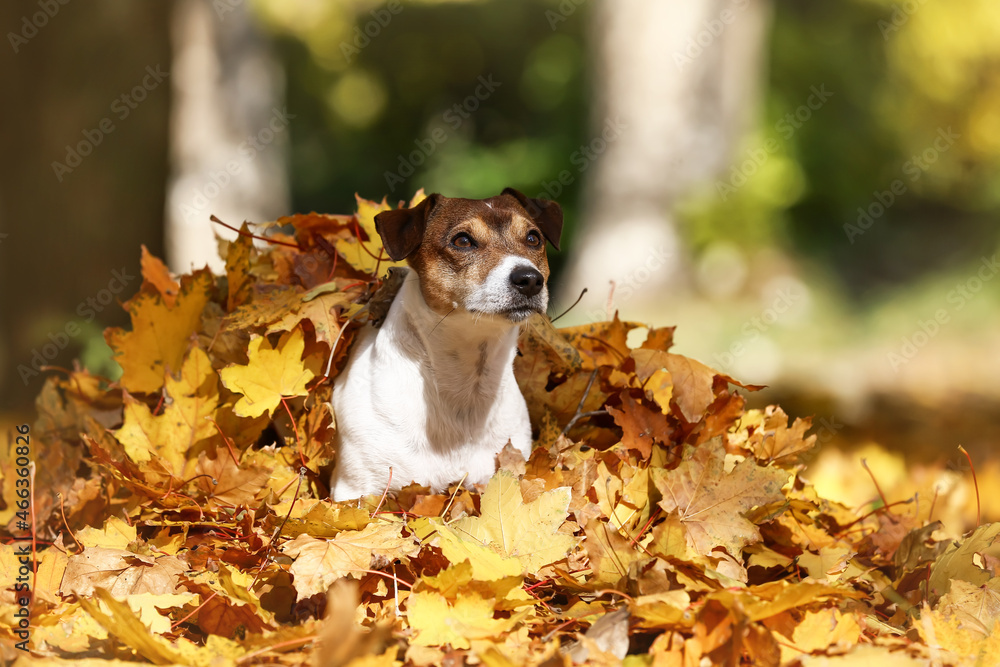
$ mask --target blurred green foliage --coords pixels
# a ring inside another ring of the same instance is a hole
[[[968,263],[974,264],[997,249],[1000,200],[1000,4],[992,0],[962,0],[942,4],[923,0],[858,0],[842,3],[813,3],[782,0],[776,3],[770,46],[766,105],[758,128],[733,159],[734,169],[684,203],[690,239],[699,247],[725,236],[761,246],[776,243],[815,259],[837,276],[848,294],[864,302],[896,287]],[[816,89],[825,89],[830,97],[820,105],[811,105]],[[726,190],[718,184],[731,185],[745,175],[743,186]]]
[[[501,2],[396,2],[353,5],[325,3],[316,15],[316,3],[281,0],[261,0],[257,9],[277,35],[279,52],[286,70],[288,107],[297,116],[291,144],[293,206],[297,210],[352,211],[354,192],[370,198],[409,199],[418,187],[454,196],[485,197],[512,185],[530,196],[557,196],[545,190],[545,182],[570,165],[570,156],[587,138],[587,84],[584,33],[587,8],[565,14],[553,25],[545,10],[557,11],[558,3],[517,0]],[[573,220],[580,184],[580,178],[557,195]]]
[[[766,88],[757,128],[733,154],[732,168],[681,203],[685,234],[696,251],[724,238],[749,248],[775,245],[815,261],[860,303],[898,285],[974,262],[997,249],[1000,207],[1000,4],[993,0],[849,0],[838,4],[775,0]],[[370,197],[409,198],[417,187],[468,197],[488,196],[509,185],[532,195],[555,197],[565,206],[571,231],[582,180],[570,157],[589,138],[588,3],[529,0],[450,2],[395,0],[385,3],[318,3],[305,0],[258,0],[255,7],[276,35],[287,78],[288,106],[296,118],[291,147],[293,199],[295,210],[349,211],[354,192]],[[576,177],[570,185],[556,187],[555,176],[566,168]]]

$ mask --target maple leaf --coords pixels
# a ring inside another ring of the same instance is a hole
[[[190,338],[199,325],[202,311],[209,300],[214,281],[210,271],[203,269],[181,279],[181,287],[174,306],[170,307],[159,293],[140,292],[124,304],[131,317],[132,331],[109,327],[105,332],[105,339],[114,352],[114,357],[123,370],[120,385],[128,391],[138,393],[152,393],[160,390],[168,370],[176,371],[180,366]]]
[[[806,432],[811,426],[810,420],[799,418],[789,427],[786,413],[778,406],[769,406],[764,410],[750,410],[743,417],[740,423],[740,430],[746,438],[745,445],[742,438],[734,439],[734,444],[739,444],[750,449],[758,459],[764,463],[774,463],[783,467],[790,468],[805,462],[806,458],[816,447],[816,435],[806,436]]]
[[[242,417],[254,417],[267,413],[272,414],[283,398],[307,395],[306,384],[316,376],[318,364],[313,359],[303,363],[304,338],[301,329],[296,329],[281,336],[277,344],[273,348],[265,336],[258,336],[250,341],[248,349],[249,363],[245,366],[233,364],[221,370],[220,375],[225,386],[232,391],[243,395],[235,405],[234,412]]]
[[[991,632],[1000,618],[1000,578],[994,577],[983,585],[977,586],[960,579],[953,580],[949,592],[940,599],[938,608],[942,613],[955,615],[963,621],[964,627],[977,629],[985,636]]]
[[[147,405],[126,394],[124,398],[124,422],[121,428],[113,432],[131,459],[137,463],[148,461],[154,456],[166,463],[165,469],[176,475],[183,475],[187,461],[186,455],[196,444],[216,434],[215,428],[209,419],[218,406],[217,376],[206,353],[198,347],[192,347],[182,366],[177,380],[168,375],[165,390],[171,400],[160,415],[153,415]]]
[[[566,518],[571,495],[570,489],[565,487],[544,493],[530,503],[524,504],[517,479],[507,471],[500,470],[491,478],[481,498],[481,516],[464,518],[451,524],[452,528],[467,539],[491,548],[504,557],[518,559],[528,572],[535,573],[544,566],[564,558],[577,542],[572,535],[557,532]]]
[[[388,561],[416,553],[419,547],[413,538],[402,536],[402,524],[380,522],[371,524],[359,531],[343,531],[331,540],[318,539],[302,534],[282,546],[282,551],[295,559],[291,567],[298,599],[303,599],[325,591],[338,578],[350,575],[358,578],[367,570],[373,568],[373,561]]]
[[[172,594],[181,574],[187,569],[187,564],[173,556],[162,556],[158,558],[134,553],[126,550],[101,547],[88,547],[81,553],[69,557],[60,591],[65,594],[73,593],[82,596],[91,596],[97,587],[104,588],[117,598],[124,599],[131,595],[146,593],[157,594]]]
[[[432,591],[418,591],[411,594],[407,601],[407,616],[410,627],[417,633],[413,640],[416,645],[432,646],[449,644],[456,648],[471,648],[469,640],[493,638],[511,630],[528,614],[526,610],[502,619],[494,619],[494,601],[476,594],[461,594],[452,603],[439,593]]]
[[[690,423],[694,423],[700,420],[709,406],[714,401],[713,382],[715,371],[702,363],[684,356],[670,353],[666,353],[665,362],[673,383],[673,397],[685,420]]]
[[[723,547],[733,556],[738,556],[743,546],[760,540],[760,531],[742,515],[753,507],[782,500],[781,488],[789,477],[784,470],[759,467],[750,459],[742,460],[729,473],[725,473],[725,450],[719,438],[687,451],[680,465],[675,470],[653,469],[653,482],[663,495],[660,505],[666,512],[676,512],[687,531],[688,539],[699,553],[708,554],[716,547]]]
[[[391,208],[386,202],[385,197],[380,204],[364,199],[356,195],[357,207],[356,219],[361,229],[367,235],[368,241],[357,238],[337,239],[336,248],[340,254],[352,267],[366,274],[374,274],[377,266],[382,272],[393,266],[405,266],[405,262],[394,262],[384,254],[381,239],[376,230],[375,221],[376,214]],[[409,207],[416,206],[424,197],[421,190],[411,203]]]
[[[648,459],[651,454],[654,441],[662,442],[669,437],[671,429],[665,415],[661,412],[654,411],[635,399],[627,392],[622,392],[621,396],[622,406],[620,410],[610,407],[606,408],[623,431],[622,443],[626,448],[636,450],[643,460]]]
[[[147,284],[160,294],[168,308],[173,308],[180,290],[180,285],[171,275],[165,264],[161,260],[150,253],[145,245],[141,245],[141,270],[145,284]]]
[[[354,296],[345,292],[326,292],[314,296],[311,292],[304,295],[300,304],[294,307],[282,317],[271,324],[266,331],[268,334],[281,331],[292,331],[303,319],[311,322],[315,330],[317,340],[324,342],[332,348],[340,332],[339,313],[340,309],[346,309],[353,305]]]

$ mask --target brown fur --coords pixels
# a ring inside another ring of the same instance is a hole
[[[421,292],[427,304],[438,314],[446,315],[462,302],[471,289],[483,282],[488,274],[506,255],[520,255],[531,261],[547,280],[549,272],[544,242],[546,238],[556,246],[561,228],[561,212],[554,233],[552,224],[531,214],[509,188],[504,194],[483,200],[475,200],[431,195],[415,208],[381,213],[375,220],[390,255],[405,255],[408,262],[421,277]],[[469,235],[479,247],[463,249],[455,247],[451,242],[462,232]],[[525,240],[532,230],[539,236],[539,243],[533,247]],[[529,200],[516,192],[531,206],[540,200]],[[542,227],[548,227],[548,233],[543,233]]]

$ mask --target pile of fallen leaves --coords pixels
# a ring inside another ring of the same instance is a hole
[[[35,471],[30,657],[15,649],[17,544],[2,545],[2,657],[49,663],[86,658],[164,664],[485,665],[817,665],[1000,664],[999,524],[983,525],[960,542],[944,539],[925,502],[855,510],[820,498],[801,471],[816,442],[807,420],[790,421],[779,407],[748,411],[743,394],[754,389],[670,350],[673,328],[647,329],[619,320],[560,330],[538,317],[524,329],[515,369],[538,435],[529,461],[509,447],[499,456],[500,469],[484,489],[457,484],[443,494],[417,486],[351,503],[327,500],[335,421],[329,406],[331,384],[358,328],[384,316],[389,298],[377,279],[387,267],[372,218],[388,206],[359,199],[356,215],[296,215],[251,230],[269,241],[256,245],[246,224],[236,241],[224,244],[225,276],[201,270],[174,279],[159,260],[142,251],[142,289],[125,304],[133,327],[105,333],[124,374],[115,383],[78,369],[51,375],[37,400],[38,418],[31,431]],[[3,523],[18,537],[13,438],[2,460]]]

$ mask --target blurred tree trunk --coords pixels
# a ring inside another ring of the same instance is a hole
[[[644,317],[663,312],[664,295],[686,289],[689,260],[672,211],[679,198],[695,184],[711,178],[724,169],[736,144],[753,119],[762,78],[765,41],[771,6],[767,0],[678,0],[652,3],[645,0],[598,0],[591,19],[596,56],[592,164],[587,170],[580,228],[560,293],[565,306],[572,302],[584,286],[590,291],[568,318],[576,321],[602,319],[620,308],[625,316]]]
[[[69,366],[80,356],[100,372],[109,370],[101,329],[128,322],[118,303],[139,289],[139,246],[144,242],[153,253],[162,253],[163,186],[166,176],[167,120],[170,97],[170,47],[166,28],[171,3],[106,0],[102,2],[40,3],[36,0],[6,0],[0,4],[3,43],[0,47],[0,88],[3,92],[0,180],[0,412],[29,406],[44,382],[41,365]]]
[[[280,65],[274,58],[268,41],[256,23],[248,4],[205,0],[177,0],[173,13],[171,31],[174,53],[170,145],[170,176],[167,189],[166,216],[167,261],[173,271],[187,271],[207,264],[219,273],[225,265],[218,255],[215,234],[232,239],[236,234],[210,222],[211,214],[238,228],[242,221],[265,222],[290,212],[286,151],[291,119],[283,105],[283,78]]]

